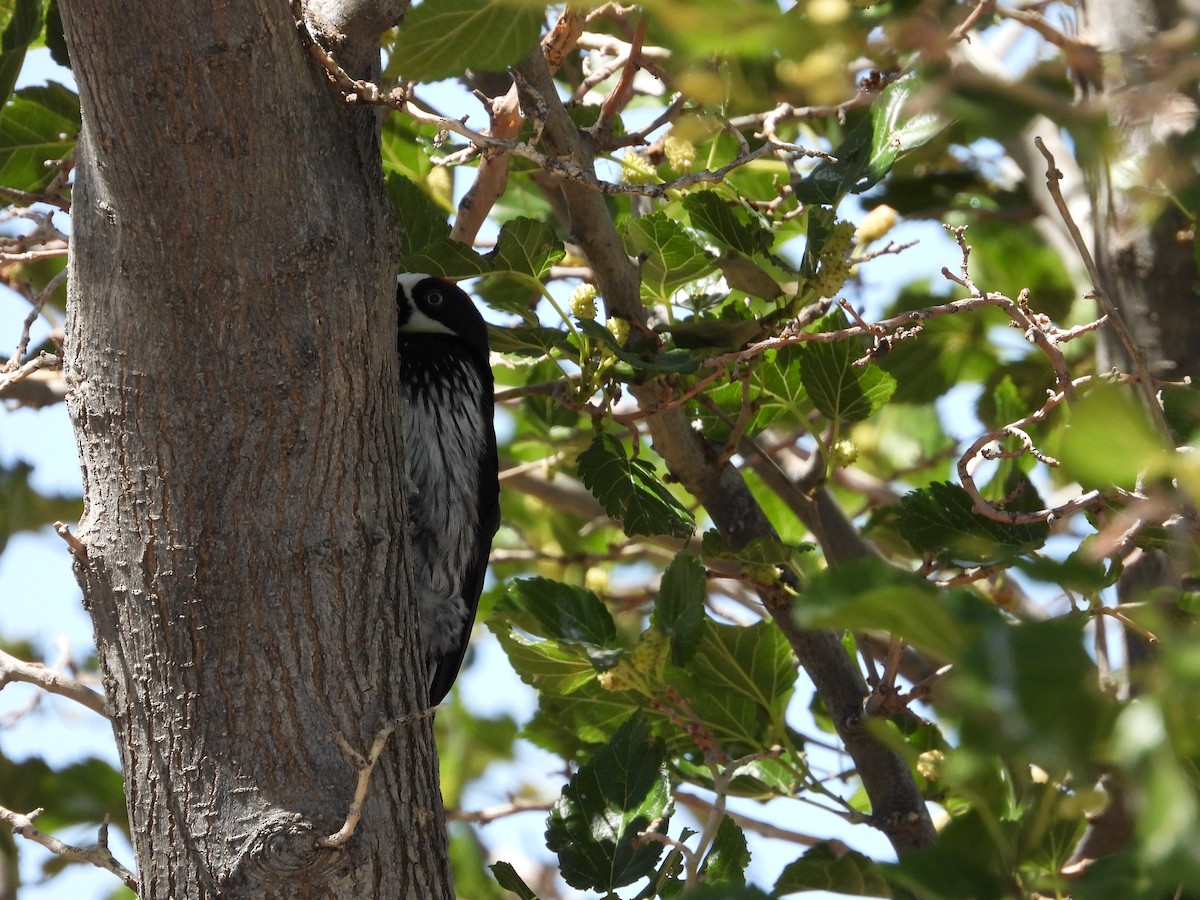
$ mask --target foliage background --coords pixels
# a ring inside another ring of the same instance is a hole
[[[1012,161],[1012,137],[1044,115],[1051,133],[1067,135],[1081,169],[1136,188],[1148,219],[1169,205],[1194,222],[1194,122],[1152,152],[1122,156],[1107,106],[1074,104],[1072,81],[1097,76],[1072,56],[1070,9],[1053,3],[1037,13],[1041,26],[981,3],[656,4],[593,18],[594,33],[644,42],[643,71],[627,83],[599,40],[588,60],[613,71],[573,113],[611,144],[597,172],[621,187],[605,200],[628,252],[641,260],[642,297],[659,337],[625,324],[576,288],[591,277],[533,159],[517,154],[479,255],[464,249],[446,221],[476,162],[431,111],[482,118],[472,100],[416,87],[421,102],[383,119],[384,162],[404,233],[405,266],[474,282],[495,324],[506,513],[471,667],[438,726],[460,896],[503,896],[482,862],[501,859],[500,882],[550,898],[572,886],[599,891],[672,893],[699,880],[681,857],[623,836],[615,850],[593,826],[596,797],[581,790],[587,779],[634,794],[633,831],[647,827],[683,785],[699,805],[664,826],[735,897],[752,847],[751,883],[780,895],[818,887],[877,896],[1140,895],[1200,890],[1195,852],[1194,641],[1175,610],[1193,564],[1188,524],[1198,482],[1192,457],[1168,452],[1193,438],[1192,390],[1166,390],[1169,433],[1132,383],[1088,385],[1030,429],[1042,461],[998,430],[1040,408],[1064,378],[1101,374],[1089,274],[1038,205],[1044,185]],[[795,683],[788,642],[761,602],[797,591],[795,624],[843,635],[847,651],[874,657],[877,738],[900,752],[943,827],[938,847],[895,858],[861,819],[871,808],[805,678]],[[543,30],[543,9],[459,0],[418,6],[399,33],[386,35],[383,82],[439,80],[473,67],[472,86],[501,95],[486,70],[518,62]],[[72,441],[54,426],[26,446],[32,474],[3,446],[0,522],[5,610],[73,597],[65,549],[44,570],[29,563],[50,544],[46,525],[78,517],[71,480],[50,475]],[[115,773],[100,763],[71,767],[36,726],[63,721],[73,744],[82,712],[8,688],[14,724],[0,746],[21,761],[0,771],[0,804],[19,810],[45,805],[44,831],[123,815]],[[633,397],[651,384],[740,470],[777,533],[742,547],[713,532],[711,518],[657,456]],[[67,190],[41,162],[68,156],[74,130],[69,89],[22,86],[0,117],[0,184],[52,198]],[[1135,835],[1098,863],[1066,873],[1105,773],[1126,779]],[[47,302],[27,353],[54,351],[54,316],[61,316],[61,252],[8,262],[18,324],[34,297]],[[811,334],[854,326],[828,299],[845,297],[869,322],[990,292],[1010,298],[924,321],[919,335],[893,327],[831,343],[779,340],[798,316]],[[1010,456],[977,469],[982,499],[1012,513],[1052,510],[1095,489],[1089,508],[1015,525],[978,516],[957,483],[962,446],[990,433]],[[6,3],[0,86],[11,92],[26,46],[54,45],[54,4]],[[815,534],[796,509],[821,491],[889,560],[826,568],[848,546]],[[1114,589],[1132,552],[1170,567],[1168,608]],[[1125,672],[1120,630],[1163,637],[1162,651],[1136,684]],[[838,224],[885,205],[921,227],[870,236]],[[12,254],[52,244],[59,217],[11,222]],[[21,620],[4,622],[7,652],[56,662],[45,631],[21,642]],[[1155,74],[1168,84],[1195,47],[1187,31]],[[1083,328],[1048,354],[1010,327],[1021,316],[1051,341]],[[654,121],[676,96],[669,123],[632,151],[620,139]],[[893,700],[949,661],[953,674],[929,681],[913,711]],[[60,406],[6,414],[5,435],[53,415]],[[68,671],[89,678],[87,636],[73,634]],[[1001,75],[959,54],[1004,46]],[[936,223],[967,227],[970,266]],[[811,110],[766,120],[764,98]],[[719,180],[686,182],[694,173],[742,160]],[[556,766],[573,779],[549,825],[562,783],[541,775]],[[537,704],[506,674],[507,658],[523,680],[538,684]],[[792,839],[766,843],[766,824],[784,825]],[[585,75],[573,59],[561,74],[577,85]],[[468,826],[502,812],[514,825]],[[757,340],[775,341],[735,361],[733,354]],[[563,855],[522,853],[543,840]],[[750,822],[720,816],[725,799]],[[773,447],[760,467],[752,441]],[[818,151],[779,161],[789,146]],[[915,232],[922,244],[892,255]],[[531,124],[515,137],[533,149]]]

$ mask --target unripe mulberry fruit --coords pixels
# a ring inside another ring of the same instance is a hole
[[[664,142],[664,153],[667,160],[673,170],[679,173],[685,173],[691,171],[696,161],[696,147],[691,141],[675,136],[668,136]]]
[[[594,285],[587,283],[582,283],[575,288],[570,297],[570,306],[572,314],[579,320],[594,319],[597,311],[596,306],[597,289]]]
[[[647,158],[638,152],[630,150],[625,153],[621,159],[622,170],[621,175],[622,181],[629,184],[652,184],[658,181],[657,171]]]

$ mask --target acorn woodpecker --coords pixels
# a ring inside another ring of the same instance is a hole
[[[400,274],[397,279],[398,349],[404,423],[408,514],[420,618],[421,643],[427,670],[430,705],[440,703],[453,684],[464,656],[483,583],[492,540],[500,522],[497,449],[493,422],[494,384],[489,362],[486,325],[470,297],[455,285],[425,274]]]

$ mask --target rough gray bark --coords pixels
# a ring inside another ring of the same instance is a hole
[[[101,0],[62,0],[62,11],[84,113],[74,196],[66,367],[87,503],[78,534],[87,550],[76,566],[90,612],[123,764],[142,898],[443,897],[452,896],[430,721],[401,724],[376,769],[359,831],[342,851],[319,849],[315,840],[340,828],[354,792],[357,768],[333,739],[336,732],[363,754],[384,723],[421,709],[423,687],[405,581],[395,347],[393,234],[381,179],[374,112],[348,108],[329,91],[296,35],[287,0],[214,4],[189,1],[130,6]],[[358,3],[353,21],[375,26],[399,13],[381,3],[369,17]],[[323,4],[323,31],[354,25]]]

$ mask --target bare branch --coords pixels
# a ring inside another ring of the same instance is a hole
[[[99,829],[96,844],[87,848],[70,844],[42,832],[34,826],[35,819],[45,811],[41,808],[35,809],[26,816],[0,806],[0,820],[11,827],[14,834],[38,844],[66,860],[90,863],[115,875],[132,891],[136,893],[138,889],[136,877],[113,856],[108,846],[108,832],[109,822],[107,817]]]
[[[32,684],[47,692],[68,698],[107,718],[105,697],[79,681],[42,664],[26,662],[0,649],[0,690],[9,683],[16,682]]]

